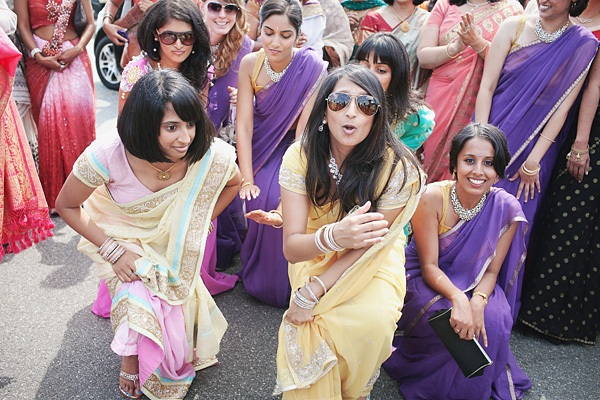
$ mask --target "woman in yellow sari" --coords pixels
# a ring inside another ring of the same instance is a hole
[[[391,353],[391,345],[405,294],[404,255],[404,228],[416,206],[423,179],[418,163],[407,149],[395,136],[388,125],[385,107],[385,94],[376,76],[362,66],[349,65],[332,73],[323,83],[301,142],[293,144],[285,154],[280,174],[284,227],[284,254],[290,263],[289,273],[293,296],[280,328],[277,361],[277,392],[283,392],[283,399],[363,399],[368,396],[379,374],[379,368]]]
[[[197,371],[215,364],[221,338],[228,324],[199,277],[207,236],[213,228],[211,223],[237,193],[241,180],[235,161],[234,149],[219,139],[214,139],[214,129],[194,88],[178,73],[168,70],[149,72],[137,82],[126,102],[118,122],[119,137],[95,142],[80,156],[57,199],[57,208],[64,221],[83,236],[78,248],[97,264],[99,278],[105,279],[112,299],[111,322],[115,335],[111,349],[123,358],[119,388],[126,397],[137,399],[144,394],[151,399],[183,399]]]

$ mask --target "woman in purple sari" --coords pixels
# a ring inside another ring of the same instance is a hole
[[[263,39],[263,50],[247,55],[242,61],[239,74],[236,128],[238,159],[244,181],[239,194],[241,199],[246,201],[246,210],[276,210],[280,200],[280,189],[278,177],[283,155],[297,134],[303,131],[318,89],[326,74],[326,65],[315,51],[310,48],[295,49],[294,45],[302,23],[301,3],[297,0],[267,0],[261,8],[261,35]],[[247,292],[265,303],[280,307],[288,307],[290,292],[287,264],[282,251],[282,232],[276,227],[249,220],[248,232],[241,251],[242,270],[240,274]]]
[[[500,188],[491,188],[496,180],[504,176],[505,167],[510,158],[505,140],[501,132],[490,124],[469,124],[453,138],[450,153],[450,172],[456,175],[456,181],[443,181],[428,185],[413,217],[414,239],[406,250],[407,291],[396,338],[393,344],[396,349],[384,365],[388,373],[400,382],[400,388],[406,399],[499,399],[522,398],[525,391],[531,387],[531,381],[518,365],[509,347],[514,299],[510,295],[514,287],[512,282],[506,285],[497,280],[500,270],[511,276],[518,276],[524,259],[525,249],[523,238],[527,223],[518,200]],[[450,323],[462,340],[477,338],[494,363],[486,369],[482,376],[467,379],[429,324],[428,319],[435,311],[452,307]]]

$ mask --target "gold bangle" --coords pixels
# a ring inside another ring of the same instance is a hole
[[[555,140],[552,139],[542,134],[540,134],[540,138],[541,137],[553,143],[555,143]]]
[[[474,291],[476,292],[473,292],[473,296],[477,295],[483,298],[484,304],[487,305],[488,303],[488,296],[484,293],[478,291]]]
[[[480,54],[482,52],[488,47],[489,43],[487,40],[486,43],[483,48],[478,51],[475,52],[478,54]]]
[[[576,154],[580,154],[579,155],[588,153],[589,151],[589,143],[585,150],[577,150],[573,148],[573,145],[570,150]]]
[[[449,50],[448,50],[450,45],[446,45],[445,48],[446,54],[450,59],[454,59],[454,58],[458,57],[459,53],[455,54],[457,55],[452,56],[449,54]]]
[[[211,234],[214,229],[214,223],[213,225],[212,220],[209,225],[208,232],[208,234]]]
[[[541,169],[541,165],[539,163],[538,166],[535,170],[530,170],[525,167],[525,162],[524,162],[521,167],[522,171],[527,175],[533,176],[534,175],[538,174]]]
[[[242,184],[240,188],[241,189],[247,186],[252,185],[256,185],[252,182],[246,182]]]
[[[269,213],[274,213],[280,216],[281,220],[282,221],[280,225],[272,225],[273,228],[280,229],[283,227],[283,218],[282,214],[279,211],[275,210],[270,210]]]

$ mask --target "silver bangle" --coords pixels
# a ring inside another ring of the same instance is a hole
[[[345,248],[341,247],[335,240],[333,236],[333,229],[336,224],[337,223],[334,223],[329,225],[325,231],[325,235],[326,241],[329,246],[332,250],[337,252],[345,250]]]
[[[309,310],[313,308],[317,304],[305,298],[299,293],[299,289],[294,292],[293,296],[293,300],[295,304],[299,306],[301,308]]]
[[[320,227],[315,234],[315,238],[314,239],[316,247],[323,253],[329,253],[333,251],[324,246],[320,238],[320,236],[321,232],[329,225],[325,225],[321,227]]]
[[[310,278],[318,282],[322,287],[324,291],[324,293],[322,297],[327,293],[327,289],[326,286],[322,280],[317,276],[313,276]]]
[[[33,49],[30,52],[30,57],[33,58],[34,58],[37,53],[42,53],[42,50],[39,48],[37,47]]]
[[[309,283],[306,283],[304,287],[308,292],[309,294],[312,298],[314,302],[318,304],[319,302],[319,300],[316,295],[311,288],[310,289]]]

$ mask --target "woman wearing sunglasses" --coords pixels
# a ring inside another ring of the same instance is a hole
[[[424,180],[421,169],[412,154],[390,130],[385,105],[385,93],[376,77],[363,66],[349,65],[333,72],[324,82],[311,113],[306,130],[300,142],[294,143],[284,156],[279,179],[282,189],[284,253],[289,262],[289,277],[294,294],[280,328],[277,361],[277,386],[284,394],[283,399],[364,399],[368,397],[379,374],[379,367],[391,355],[392,341],[403,303],[405,288],[403,228],[414,212]]]
[[[296,137],[303,131],[317,91],[326,74],[326,64],[312,48],[296,49],[294,45],[302,23],[301,3],[297,0],[266,0],[261,9],[261,32],[264,48],[257,53],[251,53],[242,60],[238,80],[238,91],[236,128],[238,159],[244,182],[239,193],[241,199],[246,201],[246,211],[263,210],[274,210],[278,207],[280,196],[278,177],[283,154]],[[287,263],[282,252],[282,233],[276,227],[264,225],[250,219],[247,234],[241,252],[242,270],[240,274],[247,292],[265,303],[285,308],[289,303],[290,290],[288,282]]]
[[[159,70],[165,68],[179,71],[199,93],[206,87],[208,65],[211,56],[208,35],[201,13],[197,5],[191,0],[159,0],[148,10],[138,29],[138,40],[143,53],[134,58],[123,71],[119,94],[119,114],[124,104],[126,99],[134,84],[144,75],[151,70]]]

